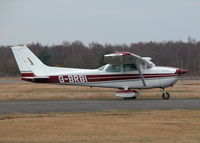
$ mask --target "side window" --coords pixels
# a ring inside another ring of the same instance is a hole
[[[107,67],[106,71],[109,72],[120,72],[121,70],[121,69],[120,65],[111,65]]]
[[[124,71],[125,72],[137,70],[136,65],[134,64],[125,64],[123,65]]]

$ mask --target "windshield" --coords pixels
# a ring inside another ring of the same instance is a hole
[[[104,66],[106,65],[102,66],[99,68],[98,69],[98,70],[102,70],[106,67]]]
[[[148,60],[147,63],[148,61],[147,68],[151,68],[156,66],[154,63]]]

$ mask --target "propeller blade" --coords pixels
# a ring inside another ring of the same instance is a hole
[[[176,70],[176,74],[179,74],[180,78],[183,84],[183,74],[187,73],[189,71],[184,69],[179,68]]]

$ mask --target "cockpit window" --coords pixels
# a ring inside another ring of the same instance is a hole
[[[123,65],[124,71],[125,72],[137,70],[136,65],[134,64],[125,64]]]
[[[108,72],[120,72],[121,70],[121,69],[120,65],[109,65],[106,70]]]
[[[156,66],[153,62],[149,61],[148,60],[147,68],[151,68]]]

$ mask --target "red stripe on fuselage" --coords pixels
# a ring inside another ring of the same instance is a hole
[[[85,75],[86,79],[86,80],[82,82],[82,83],[87,82],[100,82],[107,81],[128,80],[140,79],[141,78],[139,74],[108,74],[106,75]],[[52,83],[81,83],[81,81],[81,79],[77,78],[78,77],[82,75],[62,75],[60,76],[56,75],[54,76],[49,76],[49,80],[45,83],[49,82]],[[170,73],[166,73],[162,74],[143,74],[144,78],[146,79],[150,78],[154,78],[171,77],[177,76],[179,75],[174,73],[168,74]],[[21,76],[25,78],[26,77],[35,77],[34,73],[22,73]],[[74,79],[74,82],[72,82],[69,80],[69,76],[72,77],[77,76],[75,77],[78,79]],[[59,77],[62,77],[62,79],[60,78],[59,80]],[[24,79],[22,80],[26,80],[28,79]],[[63,80],[65,81],[60,81]]]
[[[141,78],[139,74],[118,74],[113,75],[85,75],[87,79],[88,80],[84,82],[97,82],[108,81],[125,80],[139,79]],[[145,79],[151,78],[155,78],[170,77],[178,76],[178,74],[173,74],[174,73],[170,74],[145,74],[143,75]],[[74,80],[74,82],[70,82],[69,77],[68,75],[63,75],[62,77],[61,75],[63,82],[61,83],[81,83],[81,80],[79,79]],[[60,82],[59,76],[50,76],[50,82]],[[79,75],[71,75],[70,74],[70,78],[74,76],[76,76],[76,79]]]
[[[112,76],[98,77],[99,76],[95,77],[92,77],[92,78],[89,76],[87,76],[88,82],[95,82],[108,81],[123,80],[139,79],[141,78],[139,74],[134,74],[136,75],[124,75],[116,76]],[[177,76],[177,74],[145,74],[143,75],[145,79],[150,78],[155,78],[168,77]]]
[[[101,78],[106,77],[118,77],[121,76],[119,77],[124,76],[122,77],[129,76],[141,76],[138,74],[108,74],[106,75],[87,75],[87,78],[96,78],[103,77]],[[143,74],[143,76],[157,76],[172,75],[177,75],[179,74],[171,73],[165,73],[161,74]]]

